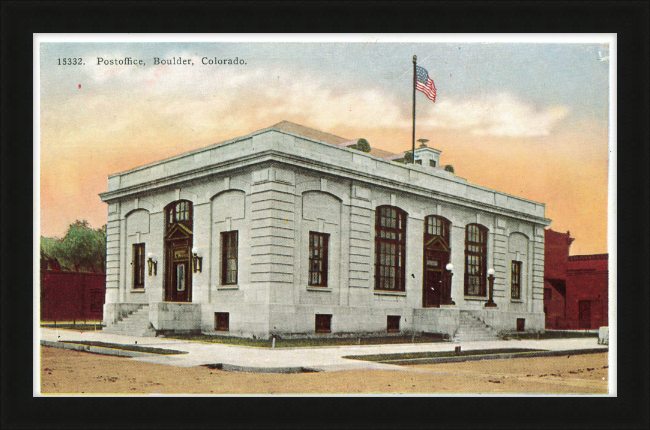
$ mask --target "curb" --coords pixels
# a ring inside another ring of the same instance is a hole
[[[300,367],[295,366],[293,367],[262,367],[242,366],[231,364],[218,363],[216,364],[205,364],[200,365],[212,369],[216,369],[231,372],[254,373],[292,374],[303,373],[321,372],[320,370],[312,368]]]
[[[451,357],[431,358],[402,359],[377,361],[377,363],[400,365],[426,364],[449,363],[486,360],[519,358],[544,357],[570,355],[577,355],[595,353],[608,352],[609,348],[593,348],[589,349],[569,350],[542,351],[513,353],[500,353],[481,355]]]
[[[100,347],[80,344],[61,342],[44,340],[40,340],[41,347],[43,346],[87,352],[96,354],[114,356],[133,358],[134,357],[166,356],[168,355],[160,354],[132,351],[125,350],[107,347]]]

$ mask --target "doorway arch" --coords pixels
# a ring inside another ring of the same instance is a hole
[[[165,251],[164,290],[164,301],[171,302],[192,302],[192,294],[191,250],[193,245],[193,206],[191,202],[186,200],[180,200],[171,203],[165,207],[164,213],[165,217],[165,235],[164,239]]]
[[[446,266],[449,262],[450,258],[450,232],[451,222],[445,218],[433,215],[425,217],[424,224],[423,268],[422,303],[423,308],[439,307],[442,304],[448,304],[451,300],[451,294]]]

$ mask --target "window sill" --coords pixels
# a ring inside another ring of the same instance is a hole
[[[376,295],[380,295],[399,296],[406,296],[406,292],[396,291],[375,290],[374,290],[374,294]]]
[[[217,286],[217,290],[238,290],[240,286],[236,285],[219,285],[221,286]]]
[[[331,292],[333,291],[332,288],[326,287],[307,286],[307,291],[324,292]]]
[[[475,301],[487,301],[488,299],[487,297],[475,296],[464,296],[464,300]]]
[[[133,293],[145,293],[145,289],[144,288],[140,288],[138,289],[131,289],[130,292]]]
[[[514,303],[524,303],[524,300],[520,299],[511,299],[510,301]]]

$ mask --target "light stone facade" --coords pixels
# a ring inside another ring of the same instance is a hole
[[[458,329],[460,311],[469,311],[498,331],[515,331],[518,319],[525,319],[525,331],[543,331],[544,228],[549,225],[544,205],[472,184],[451,173],[424,165],[404,165],[272,127],[252,134],[108,177],[108,190],[99,196],[108,204],[105,324],[109,326],[146,303],[152,328],[157,331],[199,331],[245,337],[294,336],[315,336],[315,315],[330,315],[331,335],[387,333],[387,316],[399,316],[399,333],[424,332],[454,335]],[[202,269],[188,277],[189,301],[165,301],[165,289],[170,287],[166,248],[166,206],[180,200],[192,202],[191,244],[202,261]],[[405,291],[384,291],[375,289],[375,232],[376,208],[387,205],[406,211]],[[425,218],[431,214],[446,218],[451,224],[449,260],[454,266],[451,284],[452,304],[423,308],[424,260],[423,241]],[[488,228],[486,266],[494,270],[494,308],[485,308],[488,297],[466,297],[464,287],[466,225],[476,223]],[[329,234],[326,287],[308,286],[310,232]],[[238,231],[237,283],[222,285],[222,232]],[[144,244],[146,254],[157,263],[156,275],[145,275],[144,288],[134,288],[133,244]],[[521,261],[521,293],[519,299],[511,299],[511,263]],[[215,331],[215,312],[228,314],[228,333]],[[435,156],[437,166],[440,151],[421,148],[423,158]]]

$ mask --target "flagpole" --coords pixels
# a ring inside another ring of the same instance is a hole
[[[415,126],[416,104],[416,98],[415,100],[416,94],[416,67],[417,57],[415,54],[413,57],[413,124],[412,147],[412,157],[413,155],[412,163],[415,164]]]

